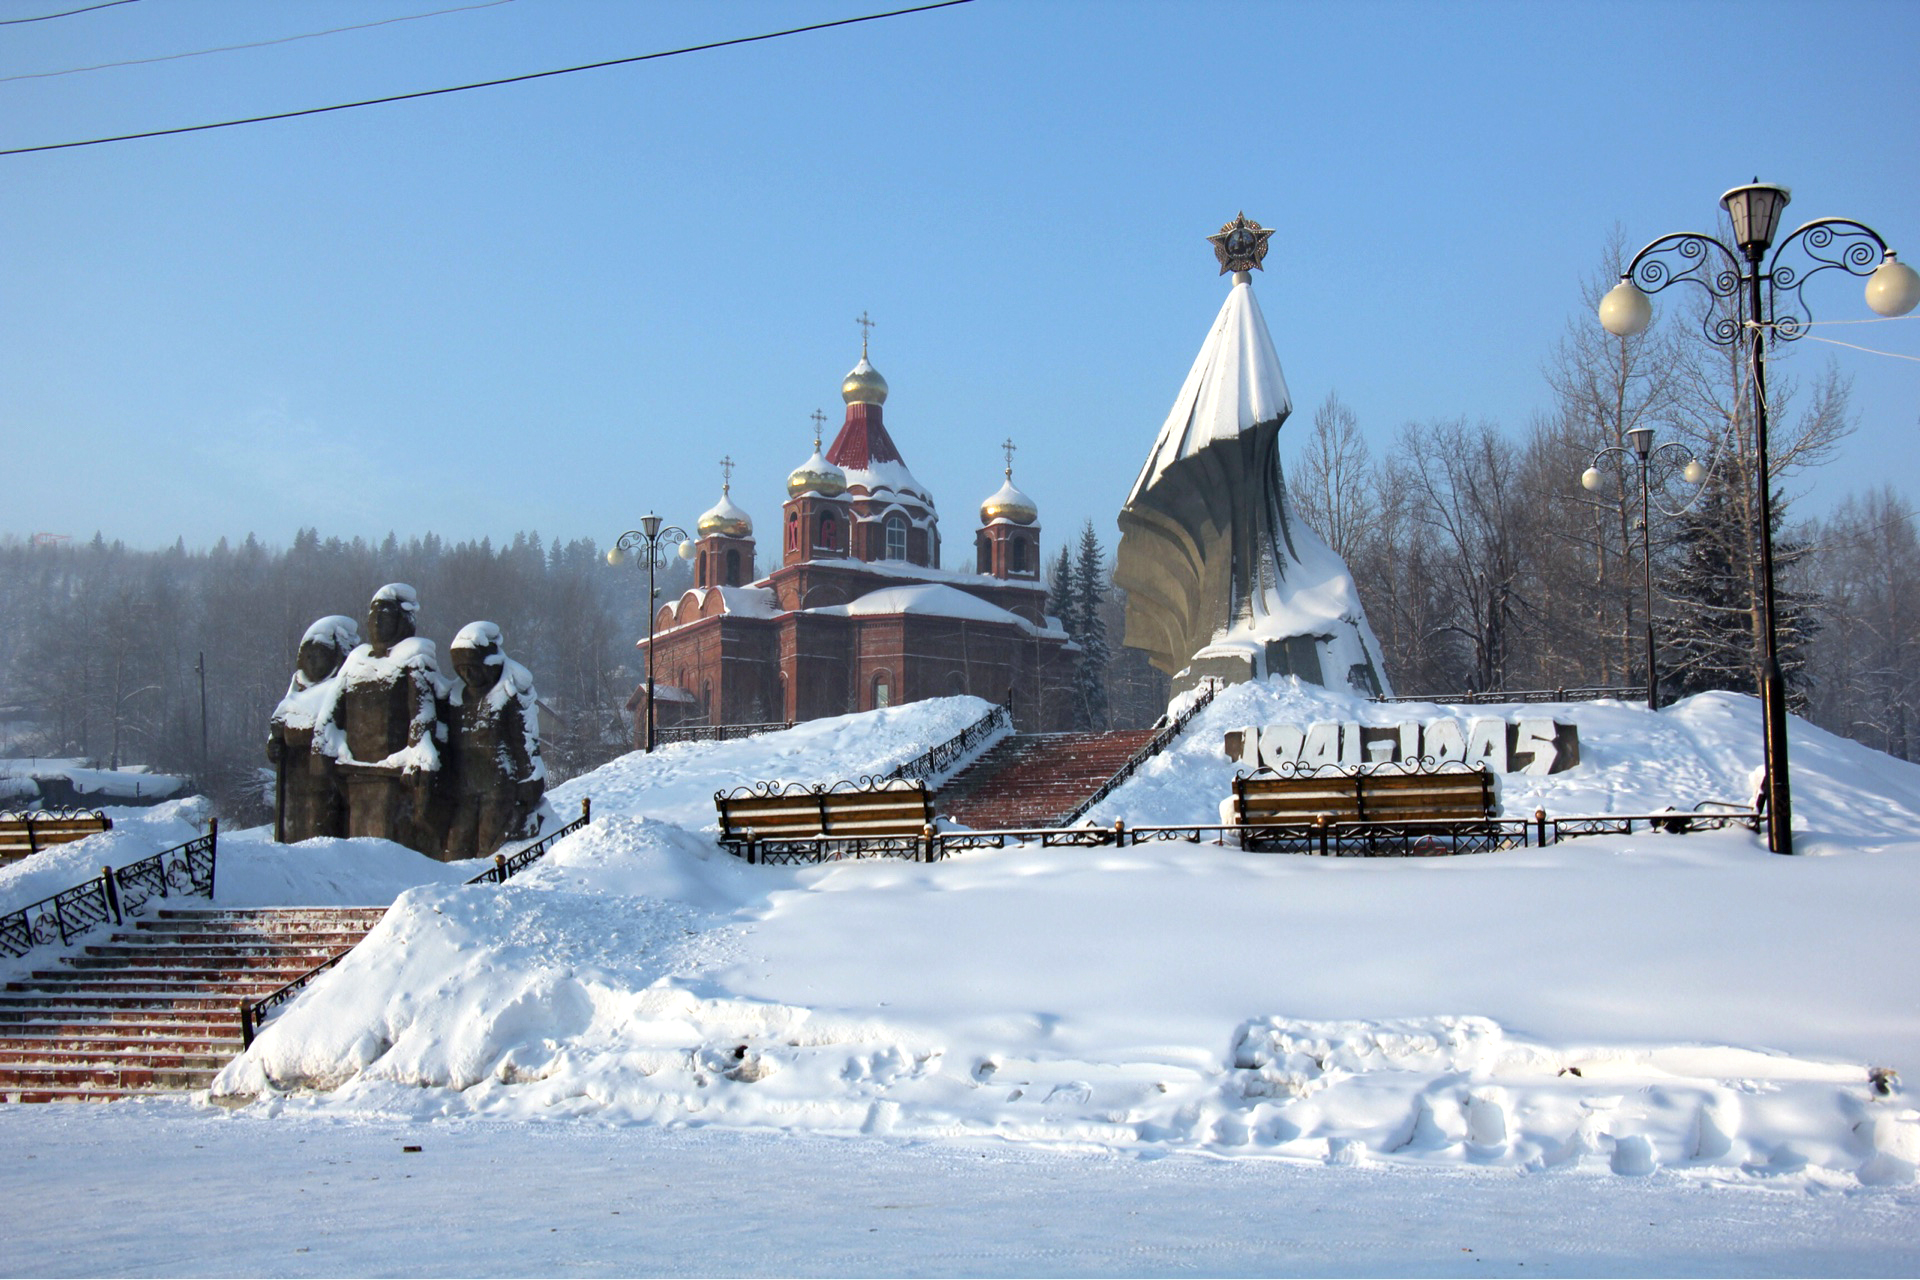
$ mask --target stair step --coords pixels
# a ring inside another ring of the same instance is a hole
[[[239,1002],[269,994],[358,944],[385,914],[385,907],[234,910],[166,908],[63,960],[61,965],[6,984],[0,995],[0,1102],[99,1101],[204,1088],[240,1048]]]

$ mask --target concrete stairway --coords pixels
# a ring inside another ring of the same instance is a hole
[[[0,1101],[21,1103],[74,1100],[106,1100],[136,1094],[201,1089],[241,1048],[239,1001],[263,997],[359,942],[383,916],[385,907],[162,910],[124,930],[0,991]]]
[[[1050,827],[1091,795],[1154,735],[1153,729],[1100,732],[1016,735],[1003,740],[941,789],[934,803],[937,813],[977,830]]]

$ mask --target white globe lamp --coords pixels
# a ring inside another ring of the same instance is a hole
[[[1609,333],[1622,338],[1637,336],[1648,328],[1652,320],[1652,305],[1647,295],[1629,280],[1623,279],[1601,299],[1598,311],[1600,322]]]
[[[1868,279],[1864,294],[1869,307],[1879,315],[1892,318],[1907,315],[1920,305],[1920,273],[1898,260],[1892,251],[1887,251],[1881,263]]]

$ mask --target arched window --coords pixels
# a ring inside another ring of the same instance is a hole
[[[726,554],[726,574],[725,581],[728,586],[741,586],[741,558],[738,549],[729,549]]]
[[[794,551],[800,548],[801,527],[799,521],[798,513],[790,511],[787,518],[786,535],[786,546],[789,551]]]
[[[821,516],[819,530],[819,546],[829,550],[838,550],[838,525],[832,513],[825,513]]]
[[[884,559],[891,560],[907,560],[908,532],[908,523],[903,515],[896,513],[886,517],[884,525],[885,546]]]
[[[888,707],[891,703],[891,688],[889,672],[881,671],[874,675],[872,681],[872,707],[876,709]]]
[[[991,559],[991,544],[984,533],[977,539],[977,548],[976,571],[981,574],[989,574],[992,568]]]
[[[1017,537],[1012,540],[1011,555],[1011,570],[1015,573],[1028,573],[1027,543],[1024,538]]]

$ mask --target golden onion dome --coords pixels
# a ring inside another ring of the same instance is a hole
[[[862,359],[843,381],[842,390],[843,399],[849,404],[861,403],[883,405],[888,393],[888,384],[863,354]]]
[[[739,538],[751,537],[753,530],[751,519],[745,511],[731,501],[725,491],[715,506],[699,517],[696,527],[700,536],[721,536]]]
[[[824,497],[838,497],[847,491],[847,477],[841,469],[827,460],[817,448],[810,458],[790,474],[787,481],[787,492],[791,498],[810,491]]]
[[[1014,485],[1009,477],[1000,488],[983,503],[980,510],[982,524],[989,524],[1003,519],[1015,524],[1030,525],[1036,522],[1038,517],[1037,507],[1032,500]]]

